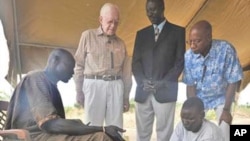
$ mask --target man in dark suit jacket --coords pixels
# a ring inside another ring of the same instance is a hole
[[[154,119],[154,115],[157,121],[156,125],[157,141],[165,141],[169,139],[173,131],[174,122],[175,106],[177,98],[178,82],[178,78],[183,70],[185,47],[185,30],[184,28],[173,24],[167,21],[164,15],[164,0],[147,0],[146,7],[147,16],[153,25],[148,26],[137,32],[134,49],[132,66],[132,70],[137,83],[135,99],[136,103],[136,113],[137,137],[137,141],[150,141]],[[157,33],[156,26],[160,32]]]

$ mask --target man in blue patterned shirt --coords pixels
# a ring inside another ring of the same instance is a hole
[[[229,140],[229,126],[232,121],[232,116],[230,110],[236,91],[237,85],[243,77],[242,67],[239,62],[236,51],[232,45],[228,42],[224,40],[218,40],[212,39],[212,29],[211,24],[207,21],[203,20],[194,24],[190,30],[188,44],[190,45],[190,49],[185,53],[185,62],[183,80],[187,87],[187,97],[197,96],[203,100],[206,110],[213,109],[216,111],[216,116],[218,120],[218,125],[222,128],[226,141]]]

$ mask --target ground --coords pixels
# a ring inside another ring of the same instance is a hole
[[[126,132],[124,133],[124,137],[126,140],[127,141],[135,141],[136,139],[135,117],[134,105],[133,103],[135,102],[130,102],[132,103],[131,106],[130,111],[124,113],[124,129],[126,129]],[[238,106],[234,105],[232,111],[233,119],[233,123],[231,124],[246,124],[250,125],[250,107],[246,106]],[[66,112],[67,118],[83,118],[84,111],[82,108],[72,107],[66,107]],[[175,120],[175,124],[180,121],[180,115],[179,117],[181,107],[181,103],[177,103],[176,110]],[[206,113],[206,118],[216,123],[215,117],[215,113],[212,111],[208,111],[207,115]],[[156,141],[156,138],[155,131],[152,136],[152,137],[151,141]]]
[[[79,106],[74,106],[75,100],[76,95],[74,89],[75,88],[73,80],[70,80],[70,82],[66,84],[61,82],[59,82],[58,87],[61,93],[64,105],[65,105],[66,114],[67,118],[72,118],[83,119],[84,110],[83,109],[78,107]],[[246,106],[250,103],[249,101],[250,83],[240,94],[238,102],[239,105],[244,104],[246,105],[244,106],[234,106],[232,110],[233,112],[233,123],[231,124],[246,124],[250,125],[250,106]],[[134,106],[134,102],[135,101],[131,100],[131,107],[129,112],[125,113],[124,114],[124,129],[126,129],[126,133],[125,131],[124,136],[126,139],[126,141],[134,141],[136,140],[135,115]],[[176,107],[175,124],[180,120],[179,116],[180,112],[181,104],[186,98],[185,95],[186,91],[185,93],[186,88],[185,88],[184,84],[180,83],[179,88],[180,88],[178,92],[178,102]],[[0,79],[0,98],[8,101],[10,99],[10,95],[13,91],[13,88],[10,88],[10,87],[6,80]],[[213,112],[209,111],[206,115],[206,118],[215,122],[216,124],[215,115]],[[151,141],[156,141],[156,136],[154,131]],[[133,86],[131,92],[132,90],[131,95],[133,96],[135,92],[135,86]]]

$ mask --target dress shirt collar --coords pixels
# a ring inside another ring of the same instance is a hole
[[[166,22],[166,20],[164,20],[164,21],[159,24],[160,25],[153,24],[155,30],[155,27],[158,27],[159,31],[160,32],[161,32]]]
[[[97,30],[97,35],[104,35],[104,33],[100,25]]]

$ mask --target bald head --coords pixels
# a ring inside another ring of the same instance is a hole
[[[190,47],[195,54],[200,54],[205,57],[208,53],[211,47],[212,41],[212,29],[211,25],[208,21],[204,20],[200,21],[199,21],[192,26],[189,33],[189,41]]]
[[[61,49],[54,49],[50,54],[48,60],[46,68],[46,72],[50,74],[50,76],[52,76],[55,81],[59,81],[60,80],[64,82],[68,82],[68,81],[72,76],[74,72],[73,70],[75,65],[75,61],[73,55],[69,52],[67,50]]]
[[[64,58],[71,62],[74,62],[74,59],[71,53],[64,49],[57,48],[59,49],[54,49],[50,54],[48,60],[47,64],[48,62],[48,64],[52,63],[52,60],[57,59],[63,60],[62,59]]]
[[[206,20],[202,20],[200,21],[199,21],[196,23],[191,27],[191,31],[194,30],[198,30],[203,33],[208,35],[208,36],[212,37],[212,28],[211,24],[207,21]]]

